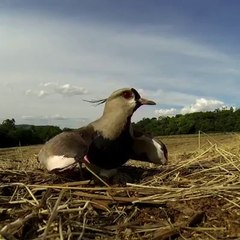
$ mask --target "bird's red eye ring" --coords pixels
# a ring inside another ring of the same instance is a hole
[[[122,96],[126,99],[134,98],[133,97],[133,93],[130,91],[124,91],[122,94]]]

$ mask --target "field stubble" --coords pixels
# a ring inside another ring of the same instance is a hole
[[[240,143],[240,136],[236,134],[220,134],[208,135],[201,132],[200,139],[198,135],[160,137],[167,146],[169,151],[169,164],[165,166],[154,166],[150,164],[131,161],[120,171],[132,176],[132,181],[122,186],[115,185],[110,187],[93,185],[89,180],[79,180],[49,174],[44,172],[35,157],[41,146],[36,146],[5,149],[0,149],[0,176],[2,180],[0,187],[0,234],[8,239],[156,239],[240,239]]]

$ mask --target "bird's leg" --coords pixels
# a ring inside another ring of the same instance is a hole
[[[80,158],[76,156],[75,158],[76,162],[80,163],[79,164],[80,170],[79,168],[81,177],[82,178],[84,177],[83,172],[83,163],[85,167],[93,176],[94,176],[102,183],[106,186],[109,187],[110,187],[100,176],[96,172],[98,172],[99,169],[94,165],[90,163],[87,157],[86,156],[82,158]]]
[[[85,164],[86,167],[89,172],[93,174],[92,175],[96,177],[99,181],[103,183],[105,186],[110,187],[109,184],[108,184],[99,176],[98,175],[98,174],[93,171],[90,166],[90,164],[88,165],[89,164]]]
[[[81,179],[84,180],[83,168],[83,164],[82,166],[83,163],[82,160],[78,157],[76,155],[75,159],[79,166],[79,170]]]
[[[79,162],[79,166],[80,176],[83,181],[84,179],[83,170],[82,166],[82,162]]]

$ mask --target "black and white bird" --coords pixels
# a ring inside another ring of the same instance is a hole
[[[105,103],[104,111],[100,118],[84,127],[77,130],[62,133],[49,140],[43,147],[38,154],[38,158],[48,171],[63,171],[68,170],[77,166],[79,162],[95,166],[99,171],[99,175],[108,177],[116,173],[115,169],[121,166],[133,157],[140,160],[152,162],[159,164],[167,162],[167,151],[165,145],[153,139],[143,135],[136,136],[132,130],[131,119],[134,112],[142,105],[155,105],[155,102],[142,98],[138,92],[133,88],[123,88],[114,92],[106,99],[96,101],[99,103]]]

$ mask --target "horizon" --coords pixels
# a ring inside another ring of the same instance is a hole
[[[0,118],[0,124],[2,124],[4,120],[11,119],[9,120],[14,119],[15,121],[15,126],[22,126],[20,125],[33,126],[41,127],[48,126],[58,127],[62,130],[66,128],[67,129],[74,129],[82,127],[90,123],[88,122],[84,123],[84,122],[76,127],[66,127],[66,126],[62,124],[62,120],[65,120],[63,119],[59,119],[59,123],[58,125],[56,119],[54,119],[54,121],[50,119],[46,119],[46,121],[43,125],[42,122],[39,122],[39,125],[37,122],[27,123],[19,123],[13,118]],[[218,108],[213,110],[205,111],[200,111],[196,112],[196,111],[189,113],[179,113],[171,115],[163,115],[156,117],[157,116],[147,117],[143,117],[143,118],[136,121],[133,121],[131,122],[136,124],[141,121],[145,118],[147,118],[152,119],[157,118],[155,119],[168,117],[172,118],[176,117],[178,115],[184,115],[193,113],[204,113],[209,112],[224,111],[229,110],[227,111],[233,110],[233,112],[240,110],[240,108],[230,107],[232,106],[225,108]],[[77,120],[76,118],[75,120]]]

